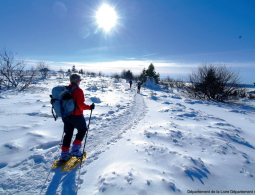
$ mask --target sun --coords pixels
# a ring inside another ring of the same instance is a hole
[[[96,14],[96,17],[99,28],[103,28],[105,32],[109,32],[116,24],[117,20],[117,15],[114,9],[115,8],[113,8],[106,4],[103,4],[99,9]]]

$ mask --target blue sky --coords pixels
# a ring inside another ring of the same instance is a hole
[[[0,47],[6,47],[17,53],[24,58],[35,64],[37,60],[42,60],[47,62],[55,69],[61,68],[66,69],[75,64],[77,68],[114,73],[126,69],[138,73],[152,62],[156,67],[156,71],[163,75],[168,75],[174,77],[185,77],[191,70],[195,70],[197,66],[206,63],[225,64],[239,71],[245,83],[255,82],[254,74],[255,70],[255,0],[249,0],[129,0],[61,0],[57,1],[51,0],[0,0]],[[98,28],[96,20],[96,13],[102,4],[107,4],[114,7],[118,17],[116,26],[108,33]]]

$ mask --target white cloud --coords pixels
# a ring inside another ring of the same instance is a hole
[[[142,56],[144,57],[153,56],[159,54],[157,53],[151,53],[153,54],[148,54]]]

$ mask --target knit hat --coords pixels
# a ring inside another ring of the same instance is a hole
[[[82,80],[80,75],[76,73],[72,73],[70,76],[70,83],[73,84],[77,84],[79,80],[80,82]]]

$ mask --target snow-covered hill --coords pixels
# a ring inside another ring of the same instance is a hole
[[[51,170],[52,162],[60,156],[60,143],[63,131],[63,124],[60,118],[55,122],[52,116],[49,95],[54,85],[68,85],[68,79],[60,79],[53,76],[46,80],[42,80],[33,86],[27,92],[2,91],[0,95],[0,194],[69,194],[98,194],[153,195],[157,194],[161,195],[174,193],[179,194],[186,194],[199,190],[204,194],[206,190],[218,192],[235,190],[240,191],[254,190],[255,177],[255,133],[253,132],[255,120],[255,102],[250,100],[244,100],[235,104],[204,102],[189,99],[181,96],[177,93],[168,93],[161,90],[141,89],[141,94],[136,94],[136,87],[130,89],[128,83],[123,80],[119,82],[107,77],[85,77],[80,87],[84,90],[86,104],[96,103],[96,108],[92,114],[86,149],[88,156],[81,169],[76,169],[68,173],[63,173],[58,170]],[[85,116],[87,120],[91,111],[85,111]]]

